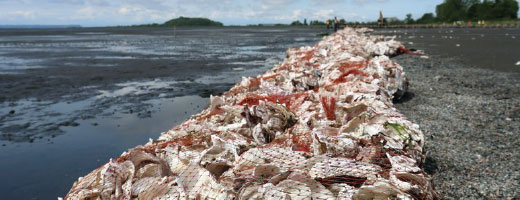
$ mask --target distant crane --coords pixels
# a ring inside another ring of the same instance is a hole
[[[378,22],[380,28],[381,27],[384,25],[384,18],[382,12],[382,10],[380,10],[379,17],[379,24]]]

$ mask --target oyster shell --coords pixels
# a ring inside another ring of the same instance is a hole
[[[388,57],[401,53],[404,48],[400,42],[374,35],[366,35],[371,30],[347,28],[325,38],[316,45],[289,49],[285,60],[261,76],[245,78],[222,96],[210,96],[210,107],[170,130],[162,133],[158,140],[134,148],[75,182],[65,199],[295,199],[438,199],[430,177],[422,171],[424,137],[418,126],[409,121],[393,107],[392,99],[401,97],[407,89],[408,83],[404,69]]]

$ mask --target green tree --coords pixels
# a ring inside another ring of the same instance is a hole
[[[222,26],[224,25],[220,22],[210,20],[206,18],[194,18],[182,17],[181,15],[181,17],[174,19],[168,21],[163,24],[163,26]]]
[[[478,11],[480,4],[479,3],[471,5],[468,9],[467,14],[468,19],[477,19],[479,18],[478,13]]]
[[[304,19],[304,21],[303,25],[307,26],[308,24],[307,23],[307,19]]]
[[[340,25],[346,25],[347,23],[345,19],[340,19],[339,22]]]
[[[436,13],[437,17],[440,21],[451,22],[465,19],[467,15],[466,13],[467,7],[467,2],[463,0],[446,0],[443,3],[439,4],[436,8]]]
[[[311,27],[313,25],[326,25],[325,22],[320,21],[316,20],[311,20],[310,23]]]
[[[497,19],[516,19],[519,7],[518,2],[514,0],[496,0],[495,3],[492,13],[493,13],[493,17]]]
[[[517,14],[519,9],[518,2],[514,0],[485,0],[481,2],[479,1],[473,1],[473,4],[470,5],[467,12],[467,18],[476,20],[479,19],[484,19],[488,20],[497,19],[517,19]]]
[[[422,17],[417,20],[416,22],[420,24],[424,24],[433,23],[435,21],[435,17],[433,13],[425,13]]]
[[[480,4],[477,4],[477,18],[488,19],[493,19],[494,17],[492,12],[493,8],[493,2],[484,0],[484,2]]]
[[[470,8],[472,5],[478,4],[482,1],[480,0],[463,0],[463,3],[466,10]]]
[[[405,22],[406,24],[410,24],[414,23],[414,19],[412,18],[412,14],[410,13],[406,15]]]
[[[294,21],[290,24],[293,26],[299,26],[304,25],[298,20]]]

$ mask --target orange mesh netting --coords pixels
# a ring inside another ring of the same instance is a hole
[[[424,137],[418,126],[409,121],[393,107],[392,100],[406,90],[407,81],[401,66],[389,59],[393,54],[407,52],[401,43],[378,36],[364,34],[370,30],[346,28],[322,40],[314,46],[288,49],[285,61],[255,78],[245,78],[228,92],[221,96],[212,96],[208,108],[183,123],[164,133],[156,140],[132,149],[76,181],[65,198],[70,199],[330,199],[439,199],[429,177],[422,169]]]

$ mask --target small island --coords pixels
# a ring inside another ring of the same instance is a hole
[[[163,26],[223,26],[223,23],[217,21],[213,21],[209,19],[205,18],[194,18],[182,17],[181,15],[181,17],[174,19],[168,21],[163,24]]]
[[[205,27],[209,26],[214,27],[219,27],[223,26],[223,23],[205,18],[198,18],[182,17],[183,16],[167,21],[162,24],[154,23],[152,24],[134,25],[134,27],[186,27]]]

